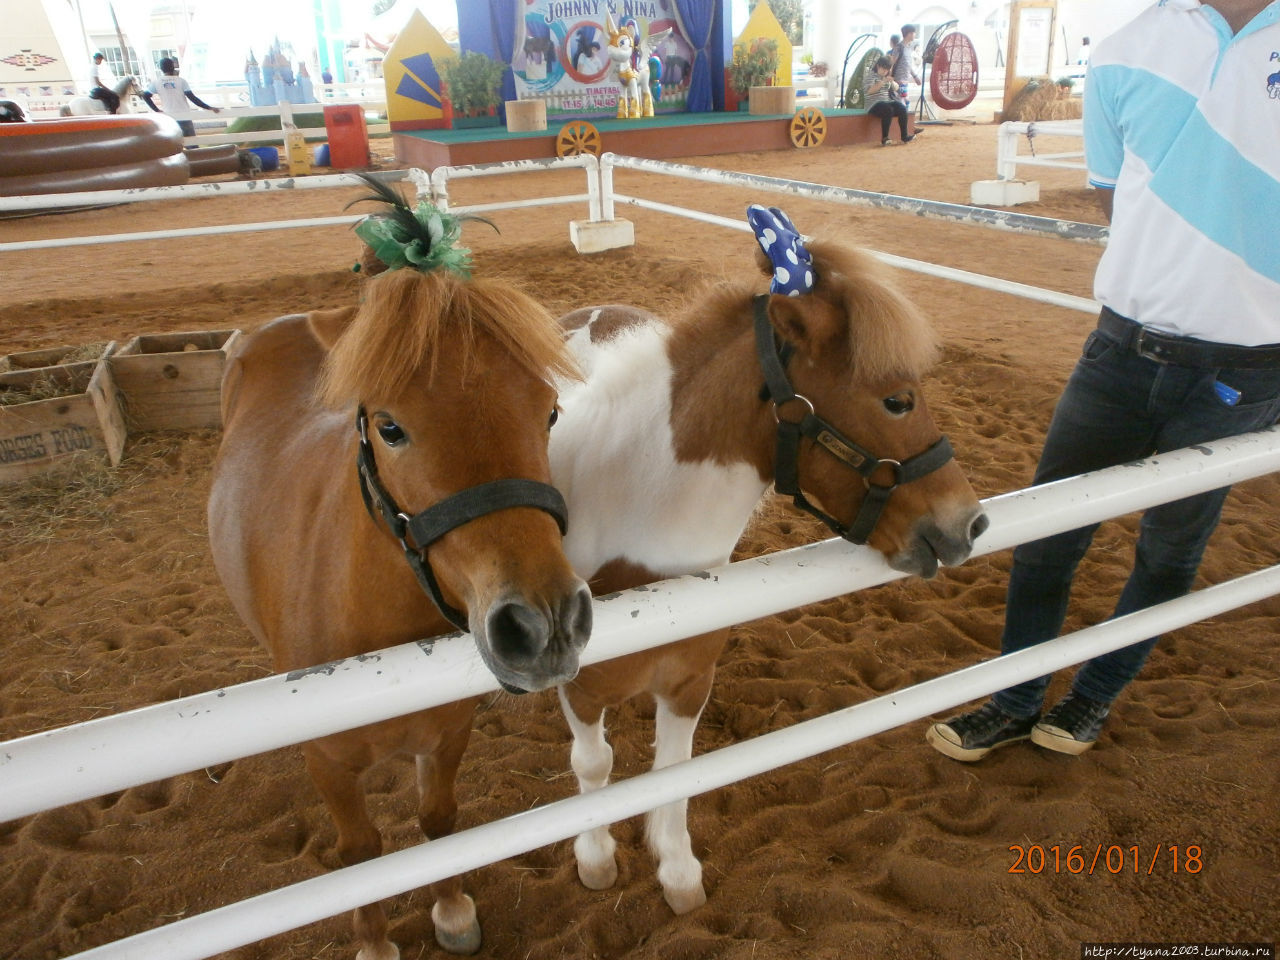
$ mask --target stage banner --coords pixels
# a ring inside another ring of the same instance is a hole
[[[684,112],[695,51],[684,32],[673,0],[521,0],[512,63],[518,99],[545,99],[547,117],[615,117],[620,84],[609,62],[606,14],[611,14],[616,24],[635,20],[644,39],[668,29],[672,31],[650,51],[661,60],[661,98],[655,101],[656,113]]]

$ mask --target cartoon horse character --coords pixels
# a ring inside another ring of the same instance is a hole
[[[527,80],[542,80],[546,78],[557,55],[555,42],[548,30],[543,24],[543,29],[526,38],[523,49],[526,57],[525,75]]]
[[[659,43],[672,33],[671,28],[650,36],[647,43],[641,42],[639,26],[634,19],[629,18],[620,26],[614,21],[611,13],[606,12],[606,27],[610,38],[607,50],[609,60],[620,83],[617,119],[654,117],[653,95],[650,89],[650,64],[649,49]]]
[[[1269,97],[1275,99],[1280,98],[1280,70],[1268,77],[1267,81]]]

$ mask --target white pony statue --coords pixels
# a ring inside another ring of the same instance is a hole
[[[619,28],[610,13],[606,12],[606,27],[610,38],[607,50],[609,61],[621,85],[618,100],[617,119],[654,117],[654,105],[650,87],[650,51],[673,32],[670,28],[650,36],[647,42],[641,42],[638,23],[629,17]]]
[[[105,115],[108,111],[101,101],[88,96],[79,95],[73,97],[60,108],[59,112],[62,117]],[[134,76],[123,76],[111,88],[120,99],[119,113],[129,113],[128,97],[141,95],[141,88]]]

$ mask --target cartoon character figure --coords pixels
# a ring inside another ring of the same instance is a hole
[[[617,119],[654,117],[654,97],[650,87],[650,62],[649,47],[662,42],[673,30],[668,29],[650,37],[647,44],[641,42],[639,26],[634,19],[629,18],[619,27],[610,13],[606,12],[606,28],[610,37],[607,52],[610,63],[621,85],[619,93]]]
[[[545,80],[548,75],[550,65],[556,57],[555,42],[548,32],[528,36],[524,43],[523,50],[526,58],[525,71],[526,80],[533,81]]]
[[[1280,99],[1280,71],[1268,76],[1267,82],[1268,96],[1274,99]]]
[[[595,28],[582,28],[575,34],[575,47],[572,59],[573,70],[590,77],[602,72],[603,67],[599,55],[601,45],[595,38]]]

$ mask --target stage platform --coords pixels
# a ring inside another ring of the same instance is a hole
[[[659,159],[766,150],[795,150],[791,137],[792,115],[759,115],[724,113],[667,114],[652,118],[632,120],[598,119],[590,121],[599,132],[602,150],[630,156]],[[539,158],[555,158],[558,135],[565,122],[552,117],[546,131],[510,132],[503,126],[394,132],[393,139],[396,160],[429,170],[440,166],[473,164]],[[880,121],[860,110],[823,109],[828,133],[822,145],[810,149],[858,143],[877,143],[880,138]]]

